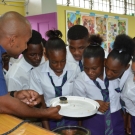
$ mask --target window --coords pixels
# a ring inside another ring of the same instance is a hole
[[[97,10],[102,11],[109,12],[109,0],[92,0],[94,1],[93,4],[92,10]]]
[[[127,12],[125,12],[129,15],[134,15],[135,13],[135,0],[127,0],[126,3],[126,8]]]
[[[135,13],[135,0],[57,0],[57,4],[71,6],[84,8],[94,10],[103,11],[108,12],[121,14],[134,15]]]
[[[112,13],[125,14],[125,2],[124,1],[126,0],[111,0],[111,11]]]

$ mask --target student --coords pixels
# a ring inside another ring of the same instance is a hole
[[[20,91],[18,90],[22,90],[29,89],[29,85],[30,73],[33,68],[39,66],[39,65],[41,62],[43,54],[43,47],[41,43],[42,39],[41,34],[38,32],[34,30],[32,30],[32,36],[28,42],[27,45],[27,49],[23,52],[23,56],[18,62],[13,64],[13,65],[9,70],[7,73],[6,77],[6,81],[7,87],[9,92],[15,90]]]
[[[67,59],[68,61],[76,63],[78,66],[79,64],[80,70],[81,71],[83,71],[82,61],[82,57],[84,49],[88,46],[89,42],[88,44],[89,34],[87,28],[81,25],[75,25],[71,27],[68,31],[67,35],[69,46],[67,46]]]
[[[61,38],[62,37],[62,33],[58,30],[51,30],[46,33],[46,34],[49,38],[49,39],[46,44],[46,55],[48,59],[45,63],[36,68],[32,70],[31,75],[30,87],[31,89],[35,89],[39,94],[44,96],[45,102],[48,108],[49,106],[50,108],[50,100],[56,97],[63,96],[71,96],[73,91],[73,82],[76,77],[80,71],[79,67],[74,63],[73,63],[66,61],[66,46],[64,42]],[[51,120],[49,122],[50,129],[52,130],[56,128],[61,126],[72,125],[77,126],[77,124],[78,124],[76,120],[72,118],[64,117],[63,119],[59,121],[55,121]]]
[[[30,90],[24,91],[15,92],[15,90],[10,93],[11,95],[9,95],[7,91],[6,83],[3,74],[1,56],[2,52],[3,54],[3,48],[10,56],[14,57],[18,57],[22,52],[24,50],[28,47],[27,46],[26,44],[31,36],[31,27],[29,22],[28,21],[28,20],[18,13],[13,11],[11,11],[6,13],[0,17],[0,88],[0,113],[2,113],[14,115],[22,117],[30,117],[43,118],[47,118],[60,119],[62,116],[59,115],[58,112],[60,108],[59,106],[46,109],[38,109],[32,108],[28,106],[21,101],[19,100],[23,100],[25,99],[30,102],[37,101],[37,98],[38,94],[34,91]],[[11,97],[12,94],[15,97]]]
[[[82,126],[90,130],[92,135],[124,135],[124,122],[120,111],[121,107],[120,102],[120,94],[115,91],[116,88],[118,88],[118,80],[109,81],[106,77],[104,70],[104,60],[105,54],[103,48],[101,47],[102,39],[98,36],[96,40],[96,42],[92,43],[84,50],[83,57],[84,62],[83,63],[84,71],[80,73],[76,80],[74,82],[74,89],[73,94],[76,96],[86,97],[97,101],[100,105],[98,112],[94,115],[89,117],[83,118],[82,122]]]
[[[14,59],[14,58],[9,56],[7,53],[8,52],[4,52],[2,55],[2,59],[3,69],[4,78],[5,77],[9,69],[15,62],[19,61],[20,58],[16,59]]]
[[[129,62],[130,62],[133,55],[134,50],[135,46],[135,45],[132,39],[128,36],[124,34],[120,35],[118,35],[115,40],[114,42],[113,49],[109,54],[106,60],[105,65],[106,74],[108,79],[111,80],[119,78],[120,84],[120,91],[122,91],[123,87],[125,83],[125,82],[130,74],[131,74],[131,70]]]
[[[132,61],[132,67],[131,65],[132,71],[133,74],[129,76],[127,80],[123,89],[121,97],[122,99],[125,103],[126,109],[127,111],[130,115],[127,116],[130,117],[131,114],[131,133],[133,135],[135,135],[135,82],[134,84],[135,80],[135,54]]]
[[[130,62],[134,52],[134,49],[135,45],[132,39],[128,36],[124,34],[117,36],[114,42],[113,49],[109,54],[106,60],[105,65],[106,75],[109,80],[113,80],[118,78],[119,82],[119,89],[117,89],[118,94],[119,93],[123,90],[125,83],[127,80],[128,76],[130,76],[132,74],[129,62]],[[126,126],[130,125],[126,123],[127,122],[125,120],[125,126],[128,125]],[[124,105],[124,101],[123,103],[121,100],[122,106],[125,106]],[[123,115],[124,119],[127,119],[124,114]],[[125,111],[124,107],[123,107],[124,113]],[[125,127],[126,129],[129,127]]]

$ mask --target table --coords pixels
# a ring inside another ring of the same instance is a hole
[[[45,129],[39,127],[32,124],[26,123],[25,123],[22,125],[13,132],[8,135],[56,135],[56,134],[52,132]],[[21,121],[22,123],[22,120],[13,116],[12,116],[5,114],[0,114],[0,135],[10,130],[20,123]]]

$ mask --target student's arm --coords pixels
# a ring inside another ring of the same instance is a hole
[[[45,118],[56,119],[60,119],[61,117],[58,113],[59,109],[60,111],[60,106],[48,108],[49,109],[44,109],[32,108],[28,106],[16,98],[11,97],[10,95],[6,94],[7,95],[0,96],[0,113],[3,114],[9,114],[21,117],[28,118],[26,117],[33,118]]]
[[[125,116],[125,120],[124,121],[126,125],[125,124],[125,129],[127,134],[131,134],[131,115],[130,114],[126,112]]]
[[[100,106],[98,110],[99,112],[104,113],[107,111],[110,105],[110,103],[109,102],[105,102],[100,100],[94,100],[98,102]]]
[[[49,130],[50,130],[48,119],[42,119],[42,124],[43,128],[45,128]],[[41,108],[46,108],[45,99],[44,101],[44,96],[43,95],[39,96],[41,97]]]

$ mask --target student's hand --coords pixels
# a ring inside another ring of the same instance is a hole
[[[105,102],[100,100],[96,100],[99,104],[100,106],[98,110],[99,111],[102,113],[104,113],[108,110],[110,103],[109,102]]]
[[[131,116],[132,115],[128,114],[127,115],[126,128],[126,132],[129,134],[131,134]]]
[[[30,89],[26,90],[17,91],[14,93],[14,97],[17,98],[23,102],[30,106],[34,106],[40,103],[41,101],[40,95],[36,92],[33,90],[28,90]]]
[[[61,107],[59,106],[55,106],[57,107],[53,107],[47,108],[47,115],[48,113],[47,118],[49,119],[53,119],[58,120],[62,118],[61,114],[60,116],[59,114],[60,113],[58,113]]]

